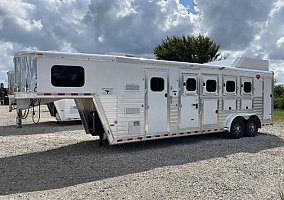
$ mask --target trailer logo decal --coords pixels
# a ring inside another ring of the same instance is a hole
[[[109,95],[113,94],[113,88],[102,88],[103,91],[102,94],[106,94]]]

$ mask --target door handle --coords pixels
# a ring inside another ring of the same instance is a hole
[[[167,98],[167,93],[165,93],[165,98]]]
[[[198,103],[192,105],[195,106],[196,109],[198,109]]]

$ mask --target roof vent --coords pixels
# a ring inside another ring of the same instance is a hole
[[[268,71],[269,69],[269,64],[268,60],[264,60],[252,58],[243,57],[239,57],[235,59],[232,64],[232,67],[241,68],[251,69],[258,70]]]

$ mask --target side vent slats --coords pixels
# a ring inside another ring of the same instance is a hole
[[[140,108],[125,108],[125,114],[139,114],[140,112]]]
[[[126,91],[139,91],[140,89],[140,88],[139,84],[126,84],[126,88],[125,86]]]

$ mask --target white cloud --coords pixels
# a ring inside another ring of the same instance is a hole
[[[276,44],[278,48],[279,48],[283,47],[284,43],[284,37],[280,37],[277,41]]]
[[[0,44],[1,59],[0,62],[0,80],[1,84],[3,82],[7,83],[7,79],[6,74],[9,70],[13,69],[13,60],[11,59],[13,55],[13,50],[14,48],[12,43],[10,42],[3,42],[1,43]]]
[[[8,0],[1,0],[0,3],[0,14],[2,17],[5,16],[12,16],[18,18],[26,18],[28,17],[28,13],[34,10],[35,9],[35,5],[28,3],[24,2],[21,0],[12,0],[14,1]]]
[[[174,0],[166,1],[162,0],[156,1],[120,0],[122,1],[109,0],[107,5],[104,0],[93,0],[89,6],[89,10],[84,19],[84,24],[89,27],[86,33],[89,39],[88,43],[92,44],[88,49],[84,43],[77,46],[80,51],[96,52],[121,51],[141,54],[146,53],[152,53],[154,46],[163,39],[166,35],[183,34],[190,34],[193,30],[194,25],[193,23],[194,19],[193,15],[187,13],[186,8]]]
[[[280,59],[284,59],[284,54],[282,53],[284,50],[283,40],[284,34],[284,27],[283,23],[284,13],[284,5],[283,1],[277,1],[274,3],[268,18],[267,19],[266,26],[260,34],[259,33],[260,37],[258,41],[258,42],[266,53],[268,58],[273,59],[279,60]]]
[[[254,39],[255,35],[260,32],[262,27],[266,21],[271,9],[272,4],[271,1],[240,0],[229,1],[223,0],[194,0],[198,8],[198,11],[201,16],[202,21],[201,26],[202,31],[206,33],[219,43],[223,49],[241,50],[247,48]]]
[[[127,52],[146,55],[152,54],[154,46],[158,43],[166,36],[188,34],[193,33],[197,16],[187,12],[185,6],[181,5],[178,0],[171,0],[167,1],[161,0],[150,1],[130,0],[110,0],[108,1],[102,0],[16,0],[12,1],[8,0],[0,0],[0,42],[10,42],[14,45],[11,50],[13,53],[18,50],[29,49],[66,51],[75,51],[91,53],[104,53],[114,51]],[[0,78],[5,77],[1,73]],[[9,59],[13,60],[11,54]]]
[[[271,1],[239,0],[232,1],[222,0],[195,0],[196,7],[189,9],[178,0],[101,0],[0,0],[0,81],[6,79],[4,71],[11,67],[13,54],[20,50],[31,49],[94,53],[119,52],[125,52],[153,57],[153,49],[164,37],[174,35],[205,34],[212,38],[221,45],[221,50],[229,53],[233,56],[246,56],[271,59],[271,65],[275,72],[276,77],[283,78],[282,62],[284,58],[284,0]],[[195,10],[189,14],[188,10]]]

